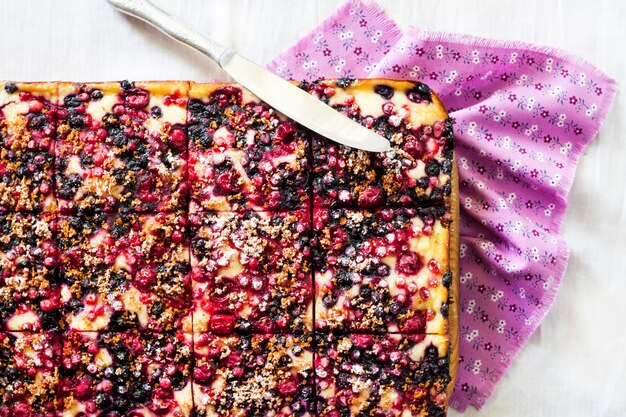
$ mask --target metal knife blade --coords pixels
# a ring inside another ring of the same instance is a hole
[[[383,137],[336,111],[299,88],[245,58],[233,51],[195,31],[146,0],[107,0],[122,12],[147,22],[178,41],[197,50],[215,61],[236,81],[271,106],[295,121],[317,133],[339,143],[355,148],[376,152],[386,151],[390,149],[389,142]]]

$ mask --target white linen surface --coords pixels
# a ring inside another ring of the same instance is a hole
[[[626,415],[626,225],[626,105],[623,95],[619,94],[598,138],[593,141],[581,159],[562,232],[572,248],[570,263],[554,307],[540,328],[523,350],[482,411],[468,409],[465,416],[516,416],[621,417]],[[119,14],[103,0],[0,0],[0,80],[133,80],[188,79],[200,81],[225,78],[216,65],[194,52],[177,44],[146,25]],[[379,0],[381,4],[403,29],[410,25],[436,30],[463,32],[481,36],[526,41],[562,48],[589,60],[620,82],[626,79],[626,2],[619,0],[537,0],[511,1],[497,0],[441,1]],[[340,5],[343,1],[279,0],[200,0],[172,1],[154,1],[190,24],[259,63],[265,64],[279,52],[291,45]]]

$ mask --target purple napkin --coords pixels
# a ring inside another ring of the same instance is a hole
[[[510,364],[549,311],[566,268],[569,254],[567,243],[560,236],[560,230],[578,160],[588,142],[596,135],[615,95],[614,81],[584,60],[561,51],[519,42],[509,42],[410,28],[404,34],[376,3],[352,1],[345,5],[300,41],[269,64],[269,69],[285,78],[294,80],[347,77],[360,78],[391,78],[423,81],[436,91],[454,120],[460,181],[461,227],[460,375],[450,405],[462,411],[469,405],[482,407]]]

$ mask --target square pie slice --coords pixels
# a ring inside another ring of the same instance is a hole
[[[41,213],[36,215],[25,213],[0,214],[0,327],[5,330],[24,331],[57,330],[58,324],[60,302],[56,274],[58,259],[58,250],[55,238],[56,221],[52,213]]]
[[[358,416],[422,417],[445,417],[446,413],[447,395],[446,391],[450,382],[449,369],[449,341],[447,336],[431,335],[405,335],[401,334],[373,335],[362,334],[340,335],[326,335],[318,334],[317,338],[315,358],[316,410],[319,417]]]
[[[158,416],[185,417],[190,416],[192,406],[191,383],[192,341],[190,335],[181,332],[171,333],[143,333],[135,331],[115,332],[78,332],[71,330],[63,335],[63,351],[61,365],[60,395],[63,402],[63,417],[137,416]]]
[[[56,114],[55,105],[57,94],[57,83],[19,83],[8,82],[0,84],[0,214],[12,211],[29,212],[56,211],[53,188],[54,145],[53,139],[56,126]]]
[[[186,205],[187,188],[186,173],[187,148],[186,127],[186,107],[188,82],[160,82],[132,83],[125,81],[120,83],[60,84],[59,91],[62,104],[57,132],[56,167],[57,196],[62,214],[72,214],[97,211],[144,212],[165,212],[183,209]]]
[[[391,143],[391,151],[372,153],[344,146],[317,136],[313,143],[313,197],[315,207],[357,207],[366,208],[394,205],[410,206],[416,204],[440,202],[448,198],[451,192],[450,180],[452,169],[453,145],[452,123],[438,97],[424,84],[417,82],[382,80],[324,80],[313,83],[305,83],[300,86],[342,113],[387,138]]]
[[[53,332],[0,332],[0,416],[60,416],[60,400],[57,394],[59,378],[59,366],[61,354],[61,344],[60,337]]]
[[[305,207],[308,201],[308,157],[310,142],[308,134],[240,86],[233,84],[199,84],[191,83],[188,109],[189,131],[189,172],[191,188],[191,213],[201,210],[233,211],[246,210],[291,210]]]
[[[182,213],[136,214],[113,214],[98,213],[89,215],[59,217],[60,276],[61,296],[64,326],[80,331],[141,329],[155,331],[168,331],[182,326],[191,331],[190,309],[191,303],[191,288],[189,282],[188,240],[186,236],[186,218]]]
[[[309,417],[313,415],[313,361],[312,338],[311,334],[298,336],[285,334],[221,337],[209,334],[194,334],[195,367],[193,374],[193,397],[195,417],[287,417],[294,416]]]
[[[272,333],[276,332],[299,333],[312,330],[312,277],[310,269],[310,214],[305,209],[292,212],[220,212],[192,214],[189,221],[192,232],[192,280],[194,299],[194,309],[193,320],[194,332],[210,332],[223,335],[233,333]]]
[[[373,211],[344,209],[315,209],[313,214],[316,303],[316,329],[329,331],[432,333],[445,333],[447,328],[448,292],[451,276],[448,271],[449,215],[444,207],[422,208],[386,208]]]

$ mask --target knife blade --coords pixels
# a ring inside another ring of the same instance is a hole
[[[389,142],[382,136],[343,115],[296,86],[243,57],[231,49],[224,46],[188,27],[147,0],[108,0],[111,4],[124,13],[144,21],[184,44],[193,48],[215,61],[236,81],[275,109],[309,129],[329,139],[354,148],[375,152],[382,152],[390,149]]]

